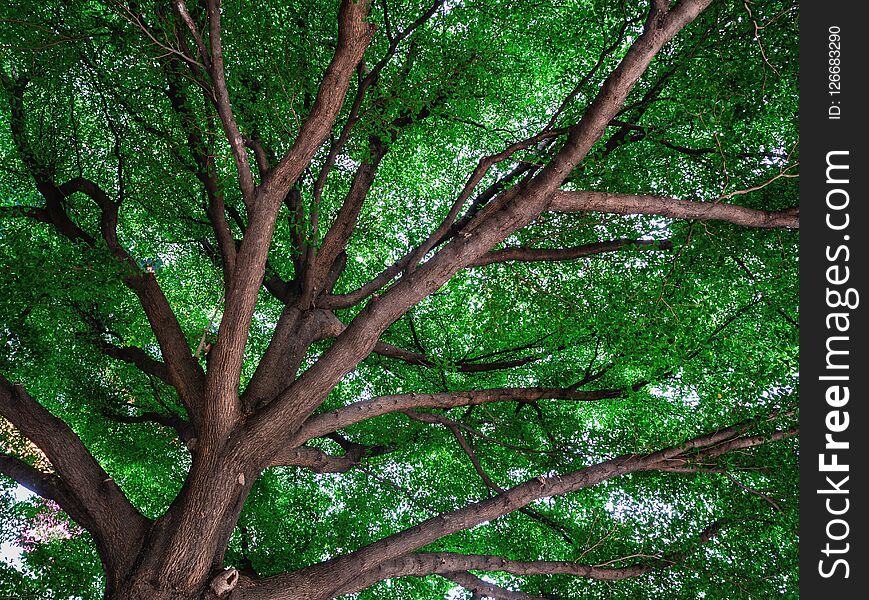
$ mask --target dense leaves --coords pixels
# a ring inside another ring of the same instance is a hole
[[[342,473],[295,466],[270,467],[256,476],[227,544],[222,564],[254,580],[315,565],[541,476],[565,475],[615,457],[643,455],[740,422],[771,442],[682,466],[627,474],[569,494],[553,496],[426,544],[422,551],[494,555],[518,561],[561,561],[604,568],[649,567],[637,576],[617,579],[470,569],[487,582],[537,598],[740,598],[797,597],[797,441],[774,436],[797,420],[798,232],[647,214],[545,211],[492,248],[565,249],[614,240],[631,241],[618,249],[567,260],[503,261],[465,268],[398,317],[378,339],[383,343],[339,380],[316,415],[380,396],[534,387],[609,392],[594,400],[548,398],[388,413],[303,442],[332,456],[354,456]],[[207,374],[230,291],[226,257],[212,211],[217,196],[233,254],[256,219],[224,129],[214,77],[174,4],[79,1],[49,3],[14,0],[0,6],[0,68],[3,80],[0,119],[0,374],[68,424],[141,515],[160,520],[184,488],[198,447],[186,426],[197,420],[173,379],[150,363],[170,361],[133,279],[155,279],[174,312],[191,356]],[[347,217],[341,212],[365,168],[375,173],[346,246],[346,267],[304,310],[312,310],[361,287],[424,242],[442,223],[480,160],[544,130],[556,131],[492,166],[461,211],[471,219],[486,202],[496,206],[510,187],[521,190],[565,148],[564,130],[581,121],[610,74],[649,25],[649,6],[612,0],[540,2],[386,0],[372,3],[367,22],[376,26],[334,123],[280,206],[235,390],[243,392],[256,374],[282,313],[299,298],[275,289],[300,289],[327,237]],[[562,189],[641,194],[782,212],[797,205],[797,10],[791,1],[714,2],[658,53],[585,158],[563,178]],[[226,89],[251,165],[262,159],[272,167],[288,153],[314,110],[320,83],[340,46],[338,2],[315,0],[222,3],[221,35]],[[0,536],[21,557],[0,562],[0,595],[99,598],[106,584],[91,535],[47,501],[3,478]],[[457,578],[420,574],[340,588],[356,598],[471,598]],[[41,180],[60,186],[79,177],[94,182],[118,205],[117,250],[106,236],[103,207],[83,190],[62,197],[62,210],[82,233],[72,236],[45,214],[52,207]],[[6,454],[50,474],[53,467],[26,433],[0,420],[0,444]],[[332,348],[339,331],[310,338],[298,359],[301,374]],[[365,317],[384,290],[370,298],[331,306],[342,326]],[[189,13],[210,48],[204,3],[188,2]],[[453,231],[414,259],[421,264],[457,234]],[[414,269],[396,269],[395,290]],[[254,165],[255,185],[269,181]],[[138,364],[120,350],[138,349]]]

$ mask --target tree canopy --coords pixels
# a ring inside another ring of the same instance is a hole
[[[0,561],[0,595],[55,598],[407,599],[738,598],[796,597],[798,577],[798,247],[797,6],[793,0],[565,1],[439,0],[9,1],[0,5],[0,342],[0,540],[24,551],[16,563]]]

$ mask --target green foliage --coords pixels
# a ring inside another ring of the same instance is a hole
[[[465,270],[391,326],[382,340],[429,356],[434,368],[372,355],[338,385],[321,410],[377,395],[522,386],[567,387],[602,369],[587,389],[619,389],[650,382],[624,397],[590,403],[547,400],[533,406],[499,403],[444,413],[480,434],[466,434],[488,475],[503,489],[542,474],[566,473],[624,453],[642,453],[797,403],[798,336],[797,233],[641,216],[546,213],[504,244],[558,249],[617,238],[672,240],[673,250],[636,248],[566,262],[497,264]],[[350,260],[335,292],[352,292],[421,241],[439,224],[479,159],[540,130],[622,31],[624,35],[557,118],[557,126],[575,123],[644,25],[645,7],[610,0],[526,3],[470,0],[446,3],[384,69],[322,194],[320,236],[333,221],[372,137],[391,141],[346,252]],[[166,63],[177,66],[111,3],[78,0],[59,3],[6,1],[0,9],[0,68],[7,77],[26,77],[27,133],[36,157],[62,181],[83,174],[123,198],[118,238],[142,268],[153,267],[193,350],[205,335],[223,294],[219,267],[208,254],[214,244],[182,119],[167,99]],[[646,473],[623,477],[571,495],[533,503],[535,515],[516,513],[437,542],[426,549],[621,566],[692,550],[680,565],[622,581],[484,574],[504,586],[554,598],[686,598],[797,597],[797,442],[785,440],[730,459],[729,473]],[[105,416],[153,411],[185,416],[172,388],[98,351],[99,342],[139,346],[158,359],[160,350],[134,295],[121,282],[126,274],[103,248],[71,243],[47,224],[22,217],[27,208],[44,206],[10,133],[10,112],[0,109],[0,274],[0,371],[69,424],[142,513],[157,518],[182,486],[191,458],[173,430],[150,423],[121,424]],[[742,1],[717,2],[658,56],[629,97],[620,120],[640,126],[609,145],[620,126],[613,125],[569,179],[566,187],[705,200],[763,185],[728,201],[767,211],[796,205],[795,179],[770,179],[797,159],[796,9],[788,2],[753,3],[750,18]],[[229,545],[225,563],[268,575],[316,563],[491,495],[449,429],[390,415],[352,426],[343,433],[356,442],[391,449],[345,474],[318,474],[292,467],[269,469],[256,482]],[[337,2],[269,0],[253,3],[224,2],[224,43],[230,93],[240,127],[282,156],[306,118],[335,45]],[[99,562],[89,536],[71,525],[69,536],[27,545],[21,569],[0,562],[0,595],[99,598]],[[200,134],[211,145],[227,206],[244,213],[228,145],[193,81],[180,82]],[[356,595],[358,599],[469,598],[442,577],[391,579]],[[252,325],[242,384],[251,377],[280,313],[281,304],[263,291]],[[296,218],[283,207],[268,262],[277,275],[292,278]],[[15,500],[4,478],[3,540],[32,528],[42,503]],[[87,232],[99,239],[99,216],[91,200],[77,193],[65,208]],[[388,1],[390,24],[404,28],[428,6],[417,0]],[[379,26],[365,60],[373,65],[389,46],[382,6],[376,1],[370,20]],[[136,8],[157,32],[171,31],[164,3],[143,2]],[[515,369],[466,374],[460,364],[537,357]],[[35,461],[33,452],[0,425],[4,448]],[[514,157],[529,162],[546,162],[558,142]],[[718,520],[722,533],[698,549],[699,532]],[[318,169],[312,167],[298,186],[309,200]],[[503,176],[516,162],[495,167],[480,188]],[[303,368],[330,344],[314,344]],[[396,118],[427,114],[398,130]],[[314,444],[340,454],[331,439]],[[359,310],[338,311],[346,324]],[[769,25],[756,37],[753,21]],[[334,135],[349,114],[347,101]]]

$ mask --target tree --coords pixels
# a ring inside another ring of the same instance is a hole
[[[5,513],[13,531],[28,530],[24,571],[6,567],[11,592],[120,599],[405,598],[742,597],[796,594],[797,383],[796,5],[735,1],[508,3],[491,0],[387,0],[129,3],[63,2],[9,2],[2,7],[3,168],[0,411],[3,416]],[[42,498],[15,500],[14,481]]]

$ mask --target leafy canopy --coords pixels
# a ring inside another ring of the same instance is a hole
[[[344,473],[319,473],[299,466],[271,467],[256,478],[229,543],[224,564],[267,576],[304,567],[369,543],[543,474],[563,474],[619,455],[645,453],[761,415],[793,411],[797,393],[797,232],[750,228],[724,222],[601,212],[545,212],[495,248],[563,249],[617,239],[654,241],[567,261],[504,261],[463,270],[389,326],[380,341],[426,357],[424,364],[374,352],[338,383],[317,413],[381,395],[524,387],[567,388],[594,375],[581,389],[626,391],[591,403],[546,399],[421,412],[449,418],[438,425],[397,413],[363,421],[307,444],[336,456],[349,441],[365,449],[358,463]],[[168,5],[161,2],[121,3],[10,1],[0,7],[4,110],[0,111],[0,274],[0,371],[69,425],[141,513],[154,520],[164,514],[184,484],[192,454],[177,430],[141,417],[148,414],[190,418],[173,387],[105,350],[133,346],[160,361],[160,346],[134,292],[123,281],[132,272],[153,272],[202,368],[216,338],[225,299],[224,276],[201,173],[208,171],[224,200],[231,235],[240,240],[248,220],[230,147],[203,83],[174,51],[192,43]],[[575,124],[644,27],[649,7],[611,0],[515,3],[492,0],[448,0],[394,48],[391,42],[431,6],[418,0],[374,1],[368,21],[377,26],[331,134],[294,186],[302,202],[280,209],[265,274],[288,282],[299,276],[305,248],[320,248],[363,164],[377,165],[333,294],[351,293],[422,242],[439,226],[479,160],[546,128]],[[425,550],[620,567],[684,553],[678,565],[622,580],[487,573],[488,581],[537,596],[567,598],[651,597],[714,598],[797,596],[797,451],[793,439],[718,458],[697,472],[640,472],[547,500],[429,544]],[[796,204],[797,12],[791,2],[715,2],[658,54],[587,157],[566,178],[563,189],[654,195],[777,211]],[[305,121],[336,47],[338,2],[315,0],[224,1],[222,39],[227,87],[238,128],[274,159],[287,153]],[[22,499],[11,479],[3,479],[2,538],[24,548],[20,566],[0,565],[1,593],[96,598],[103,593],[102,567],[89,534],[41,498]],[[84,176],[122,201],[116,236],[135,264],[119,262],[100,234],[100,208],[84,193],[66,196],[65,211],[95,243],[72,239],[27,212],[47,205],[34,180],[34,164],[57,182]],[[240,390],[251,380],[286,304],[264,287],[259,293],[244,357]],[[449,578],[393,578],[358,593],[360,599],[471,597]],[[529,146],[491,169],[478,187],[513,184],[553,156],[564,140],[556,137]],[[36,447],[5,421],[0,428],[5,452],[50,470]],[[389,56],[354,114],[353,99],[365,74]],[[326,179],[317,180],[346,123],[353,123]],[[301,359],[303,373],[334,341],[315,341]],[[365,302],[334,310],[345,325],[358,315]],[[713,522],[722,528],[706,545],[696,537]],[[468,370],[495,361],[516,361],[514,368]],[[18,119],[26,138],[12,134]]]

